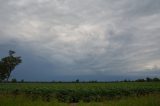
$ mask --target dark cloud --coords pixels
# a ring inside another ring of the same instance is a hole
[[[1,0],[0,3],[0,56],[3,56],[10,49],[16,50],[23,57],[24,63],[17,68],[12,77],[16,77],[20,79],[35,80],[49,80],[62,78],[68,80],[76,77],[92,79],[107,80],[125,78],[136,78],[139,76],[149,76],[159,75],[158,71],[153,70],[155,65],[159,70],[160,66],[160,46],[159,48],[160,37],[159,33],[160,27],[160,5],[159,0],[141,0],[143,1],[136,0],[132,1],[128,0],[79,0],[33,0]],[[108,79],[104,77],[108,77]]]

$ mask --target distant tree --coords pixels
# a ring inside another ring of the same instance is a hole
[[[16,51],[9,50],[9,56],[2,58],[0,62],[0,78],[1,80],[5,80],[6,79],[8,83],[8,81],[12,71],[14,70],[16,66],[22,62],[21,57],[18,57],[14,56],[15,52]]]
[[[128,80],[126,79],[124,79],[124,82],[128,82]]]
[[[147,77],[146,80],[147,82],[151,82],[153,80],[151,78]]]
[[[19,82],[24,83],[24,79],[23,79]]]
[[[97,83],[99,81],[95,80],[91,80],[91,81],[88,82],[90,83]]]
[[[143,79],[138,79],[134,81],[138,82],[145,82],[145,80]]]
[[[16,83],[17,81],[14,77],[11,81],[12,83]]]
[[[79,83],[79,79],[78,80],[77,78],[76,83]]]
[[[160,79],[158,78],[153,78],[153,81],[160,81]]]

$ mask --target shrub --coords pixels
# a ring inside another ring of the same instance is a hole
[[[14,83],[18,82],[17,81],[14,77],[11,82]]]

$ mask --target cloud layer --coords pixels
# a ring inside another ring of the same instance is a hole
[[[17,71],[14,76],[20,76],[23,78],[24,73],[26,79],[34,79],[34,77],[38,72],[40,77],[35,80],[44,80],[41,76],[45,74],[47,81],[47,76],[50,76],[49,81],[53,75],[62,76],[90,76],[93,80],[97,76],[160,76],[160,48],[159,44],[160,40],[160,0],[133,0],[135,1],[127,0],[13,0],[0,0],[0,50],[4,51],[11,48],[21,51],[21,55],[26,59],[23,66],[19,67],[20,72]],[[33,75],[29,75],[32,71]],[[29,63],[34,66],[29,66]]]

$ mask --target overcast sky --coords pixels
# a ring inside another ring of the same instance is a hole
[[[47,81],[56,80],[74,80],[78,78],[81,80],[115,80],[140,78],[149,77],[160,77],[160,0],[0,0],[0,57],[6,56],[9,49],[17,51],[17,55],[22,56],[23,62],[16,68],[12,74],[12,78],[41,81],[43,80]]]

